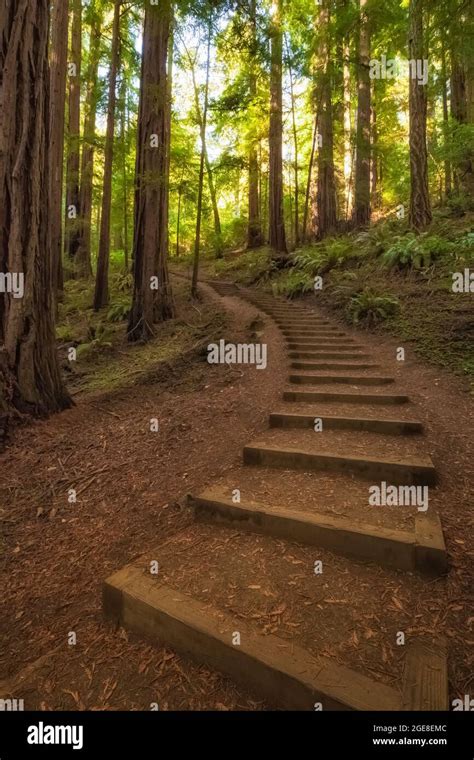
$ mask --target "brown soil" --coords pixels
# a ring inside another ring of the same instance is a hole
[[[0,658],[1,678],[8,678],[15,697],[24,697],[27,709],[148,709],[154,701],[163,709],[258,709],[267,707],[217,674],[159,646],[150,646],[104,624],[101,612],[101,582],[115,570],[143,555],[158,558],[167,582],[254,625],[256,630],[298,641],[316,655],[324,654],[398,688],[404,648],[395,646],[395,632],[432,637],[442,633],[448,638],[451,698],[468,693],[472,670],[472,522],[469,497],[472,480],[472,405],[463,382],[442,371],[427,367],[408,354],[404,364],[394,361],[397,342],[354,332],[358,341],[398,382],[380,389],[380,393],[407,392],[415,404],[367,408],[370,415],[396,418],[402,413],[425,423],[427,433],[419,439],[403,438],[403,446],[420,446],[431,454],[442,477],[434,502],[442,519],[451,568],[446,579],[428,581],[413,574],[387,571],[371,564],[347,560],[321,550],[221,528],[195,524],[180,500],[186,492],[198,493],[211,483],[231,483],[254,498],[293,499],[298,508],[333,509],[368,517],[361,498],[367,484],[347,476],[279,471],[241,467],[242,447],[256,439],[313,435],[310,431],[268,431],[268,413],[284,407],[296,412],[299,404],[282,404],[281,393],[288,384],[288,360],[283,337],[268,316],[262,329],[269,348],[269,365],[264,373],[251,367],[212,367],[196,360],[159,376],[158,382],[100,399],[81,398],[75,409],[17,432],[14,442],[2,459],[4,536],[1,586],[4,594],[0,635],[4,644]],[[228,296],[219,302],[234,315],[227,339],[248,341],[258,309]],[[382,511],[369,521],[387,526],[411,523],[412,515]],[[322,412],[366,414],[367,406],[322,404]],[[334,448],[360,434],[328,430]],[[382,435],[363,433],[374,450],[382,455]],[[78,504],[67,503],[67,489],[77,487]],[[161,422],[159,434],[149,432],[149,420],[155,417]],[[314,560],[323,560],[323,575],[314,575]],[[329,385],[328,390],[356,392],[351,386]],[[77,645],[68,647],[68,633],[77,633]],[[377,387],[362,387],[361,393],[378,393]],[[21,681],[14,677],[30,664]],[[206,287],[206,298],[216,300]],[[291,386],[304,391],[312,386]]]

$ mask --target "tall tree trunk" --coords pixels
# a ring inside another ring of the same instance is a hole
[[[53,277],[56,291],[63,291],[62,246],[62,225],[63,215],[62,210],[64,139],[67,66],[68,42],[68,22],[69,0],[54,0],[52,10],[50,84],[50,108],[49,137],[51,145],[51,161],[50,184],[49,192],[51,201],[51,243],[53,259]]]
[[[252,249],[257,248],[263,245],[263,238],[260,215],[259,182],[259,171],[257,149],[255,145],[252,145],[249,152],[248,185],[248,223],[247,248]]]
[[[23,0],[0,4],[0,273],[17,278],[18,291],[0,293],[0,416],[4,416],[13,408],[39,415],[57,411],[72,404],[62,384],[56,348],[53,267],[53,252],[51,246],[51,198],[47,191],[50,178],[52,145],[49,139],[49,69],[48,64],[49,0]],[[0,418],[0,427],[5,428]]]
[[[108,275],[110,251],[110,226],[112,191],[112,177],[114,146],[116,88],[120,57],[120,20],[122,0],[115,0],[112,39],[111,62],[109,74],[109,86],[104,166],[102,205],[97,268],[94,301],[94,310],[99,310],[108,304],[109,300]]]
[[[447,82],[448,76],[447,72],[446,49],[446,33],[444,29],[441,30],[441,63],[442,93],[443,115],[443,148],[446,152],[449,139],[449,112],[448,95]],[[446,157],[444,162],[445,176],[445,193],[446,197],[450,196],[452,192],[451,167],[451,161]]]
[[[283,0],[275,0],[273,7],[273,12],[270,29],[271,55],[270,96],[269,168],[270,197],[269,202],[269,242],[277,257],[286,256],[288,252],[287,248],[283,210],[283,174],[282,153],[283,137],[282,96],[283,45],[282,18]]]
[[[336,201],[336,194],[334,170],[333,143],[332,83],[331,66],[329,40],[329,0],[321,0],[318,22],[320,33],[316,71],[316,84],[320,99],[318,109],[318,127],[321,140],[321,145],[318,156],[317,203],[318,227],[318,239],[322,239],[337,229]]]
[[[213,170],[208,155],[206,137],[204,134],[204,140],[205,148],[204,152],[206,169],[208,180],[209,191],[213,213],[215,240],[215,253],[217,258],[222,258],[223,254],[223,248],[222,231],[220,217],[217,200],[217,195],[214,181]]]
[[[80,132],[80,107],[81,85],[82,45],[82,0],[72,0],[73,19],[72,25],[71,58],[69,64],[69,108],[68,143],[66,173],[66,203],[65,226],[65,251],[69,258],[74,260],[79,242],[78,234],[80,222]]]
[[[375,82],[375,80],[372,86],[371,102],[372,104],[371,111],[371,164],[370,175],[371,197],[371,204],[374,208],[378,208],[380,204],[379,187],[379,170],[378,141],[377,107]]]
[[[197,289],[198,285],[199,271],[200,248],[202,217],[204,175],[205,168],[206,150],[206,139],[205,139],[207,124],[209,94],[210,64],[212,33],[212,11],[209,12],[206,70],[206,79],[204,95],[204,102],[202,114],[199,118],[201,127],[201,151],[198,192],[195,239],[194,250],[193,271],[191,287],[191,294],[195,299],[198,294]],[[197,107],[198,115],[200,112],[199,101],[197,101]],[[195,81],[194,86],[195,93],[197,93],[197,86]]]
[[[127,80],[123,72],[121,99],[121,105],[122,107],[120,119],[120,136],[122,155],[122,193],[123,215],[122,239],[124,254],[124,268],[127,273],[129,269],[129,248],[128,215],[128,188],[127,165],[127,136],[128,116],[127,93]]]
[[[294,80],[293,71],[291,63],[289,46],[287,45],[288,70],[289,74],[291,106],[293,142],[295,155],[294,164],[295,205],[294,210],[294,238],[295,248],[299,245],[301,240],[300,233],[299,208],[299,180],[298,151],[299,145],[296,118],[296,111],[294,87]]]
[[[349,37],[346,35],[343,45],[343,113],[344,135],[344,164],[343,168],[344,172],[345,202],[345,217],[346,221],[351,219],[353,211],[353,159],[352,136],[351,102],[350,75],[350,44]]]
[[[426,87],[413,76],[410,76],[409,83],[410,164],[411,185],[409,218],[412,229],[419,231],[424,230],[432,220],[428,183],[427,147],[426,137],[427,99]],[[421,61],[424,59],[423,29],[423,0],[410,0],[409,60]]]
[[[170,140],[169,127],[169,97],[167,73],[168,45],[172,15],[170,0],[160,0],[159,6],[147,5],[145,13],[137,143],[134,248],[133,252],[134,270],[134,294],[128,329],[128,339],[132,342],[149,340],[154,334],[153,322],[174,317],[174,305],[167,267],[168,223],[169,163],[168,156]]]
[[[252,136],[249,152],[248,179],[248,217],[247,248],[252,249],[262,246],[264,241],[262,231],[260,209],[261,204],[259,182],[260,184],[258,155],[257,148],[258,138]],[[249,11],[250,35],[249,64],[249,86],[251,102],[255,102],[257,95],[257,75],[254,52],[257,42],[256,0],[250,0]]]
[[[178,201],[177,212],[176,235],[176,257],[180,257],[180,236],[181,214],[182,200],[183,190],[184,172],[184,168],[183,168],[179,185],[178,190]]]
[[[95,16],[91,26],[90,35],[89,62],[87,76],[87,93],[86,97],[82,154],[81,159],[81,170],[79,204],[80,217],[79,218],[77,250],[75,256],[75,268],[77,277],[92,277],[91,250],[92,201],[93,187],[94,160],[96,133],[96,114],[99,95],[98,88],[98,71],[100,56],[100,45],[102,21],[102,15]]]
[[[370,36],[369,21],[367,13],[367,0],[360,0],[359,35],[358,95],[357,116],[356,154],[355,175],[354,220],[356,228],[369,225],[371,215],[370,200],[370,169],[371,147],[370,132],[371,110],[371,95],[369,62],[370,58]]]
[[[451,114],[458,124],[474,124],[474,56],[471,52],[471,41],[473,24],[474,0],[466,0],[458,10],[459,18],[452,35],[451,50]],[[473,151],[467,151],[465,155],[455,168],[454,178],[457,189],[469,196],[474,195],[474,168]]]
[[[318,136],[318,121],[319,107],[316,107],[316,116],[314,122],[311,151],[307,177],[304,211],[303,218],[303,235],[305,240],[309,240],[311,236],[311,233],[309,221],[309,213],[311,198],[311,192],[313,177],[314,162]]]

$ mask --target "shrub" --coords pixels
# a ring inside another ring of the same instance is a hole
[[[364,323],[369,327],[386,320],[389,317],[398,313],[400,306],[398,299],[391,295],[379,295],[367,287],[365,290],[357,295],[352,297],[347,308],[347,318],[354,324]]]
[[[390,269],[396,268],[400,270],[414,269],[419,270],[430,267],[435,261],[445,254],[452,253],[454,247],[452,243],[438,236],[425,234],[417,236],[413,233],[409,234],[401,238],[396,239],[396,241],[381,257],[382,264]]]
[[[272,290],[275,295],[286,295],[292,298],[300,294],[312,290],[314,284],[313,279],[304,272],[294,268],[289,270],[284,271],[277,279],[272,281]]]
[[[324,274],[345,262],[349,257],[354,256],[354,246],[351,240],[337,238],[333,238],[319,244],[306,247],[294,255],[294,262],[296,267],[313,276],[317,274]]]
[[[130,309],[128,305],[124,303],[116,303],[111,306],[107,314],[107,321],[116,323],[117,322],[121,322],[127,320],[129,315]]]

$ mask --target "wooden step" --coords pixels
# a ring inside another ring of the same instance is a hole
[[[290,327],[298,327],[302,326],[327,328],[328,329],[342,329],[338,326],[334,326],[326,320],[309,319],[302,317],[278,317],[274,315],[274,319],[277,323],[282,325],[286,325]]]
[[[326,350],[338,351],[342,352],[347,351],[355,351],[361,348],[358,344],[346,342],[338,343],[334,341],[314,340],[307,341],[291,339],[286,339],[288,350],[292,352],[295,351],[306,351],[310,352]]]
[[[318,339],[333,338],[344,338],[348,336],[342,332],[334,332],[318,330],[298,330],[282,329],[281,331],[286,337],[301,338],[305,339],[309,337]]]
[[[310,653],[293,643],[270,634],[264,636],[253,633],[243,620],[229,616],[226,612],[209,606],[162,583],[139,567],[127,566],[106,580],[103,589],[103,607],[106,617],[116,624],[176,650],[229,676],[236,682],[260,695],[272,705],[291,710],[314,710],[315,702],[321,702],[324,710],[375,710],[396,711],[400,709],[401,699],[398,691],[322,657],[315,658]],[[240,635],[240,644],[234,645],[233,640],[237,631]]]
[[[351,359],[370,359],[372,355],[361,352],[335,352],[320,350],[322,351],[306,351],[291,351],[288,356],[292,359],[344,359],[342,360]]]
[[[380,364],[372,363],[365,363],[355,362],[351,363],[337,362],[327,362],[293,361],[291,364],[291,368],[310,371],[311,370],[348,370],[371,369],[376,369],[380,368]]]
[[[302,449],[277,447],[259,443],[245,446],[243,451],[245,464],[295,469],[352,472],[366,479],[385,480],[393,484],[412,485],[433,485],[437,480],[435,468],[429,456],[394,459],[386,457],[344,455],[334,451],[310,451]]]
[[[440,636],[436,642],[417,641],[408,645],[407,650],[404,669],[402,703],[402,710],[413,711],[441,711],[446,712],[450,709],[449,698],[447,658],[447,648],[445,639]]]
[[[193,507],[196,519],[207,522],[215,522],[235,529],[248,531],[324,548],[344,556],[372,561],[382,566],[418,571],[431,575],[440,575],[446,571],[446,552],[440,524],[438,524],[437,546],[433,546],[429,540],[427,544],[417,543],[424,538],[416,535],[415,531],[396,530],[365,523],[355,523],[350,518],[307,510],[296,510],[274,505],[266,505],[246,499],[237,504],[220,489],[208,489],[198,496],[188,495],[188,504]]]
[[[316,418],[321,419],[323,430],[332,429],[358,430],[386,434],[392,434],[405,435],[422,433],[423,427],[422,422],[400,420],[367,418],[325,415],[318,412],[307,414],[283,412],[271,413],[269,420],[271,428],[314,428]]]
[[[403,404],[409,402],[409,396],[402,394],[373,394],[324,391],[322,392],[306,390],[288,390],[283,392],[283,400],[293,402],[322,402],[327,401],[344,403],[377,404]]]
[[[385,376],[355,375],[327,374],[318,375],[312,374],[305,375],[297,374],[293,374],[289,376],[289,382],[296,384],[316,385],[321,384],[339,383],[344,384],[371,386],[390,384],[394,382],[394,378]]]

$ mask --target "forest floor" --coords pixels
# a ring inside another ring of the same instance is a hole
[[[272,251],[268,248],[248,251],[236,251],[219,260],[207,259],[205,264],[209,278],[218,277],[230,279],[244,285],[257,285],[270,292],[287,296],[297,302],[327,309],[331,317],[341,318],[346,324],[353,324],[356,318],[360,327],[369,327],[380,334],[396,336],[402,341],[399,345],[408,346],[426,361],[474,380],[474,311],[471,292],[452,293],[453,272],[474,271],[474,212],[469,211],[460,216],[450,216],[447,208],[436,209],[434,220],[429,230],[418,238],[411,234],[406,224],[397,220],[381,220],[365,231],[337,235],[319,243],[302,245],[290,255],[291,267],[275,270],[272,265]],[[323,282],[322,289],[315,293],[313,285],[315,274],[321,274]],[[386,299],[393,299],[397,306],[395,310],[386,309]],[[375,312],[381,308],[382,318]]]
[[[403,386],[417,403],[416,415],[425,425],[425,451],[431,455],[442,478],[432,502],[441,516],[449,557],[449,577],[428,584],[412,573],[393,572],[319,551],[328,569],[322,598],[313,599],[311,587],[300,573],[315,558],[313,549],[227,529],[195,524],[183,501],[187,492],[198,493],[222,477],[239,482],[242,447],[257,436],[268,435],[268,413],[276,409],[287,381],[284,343],[280,331],[254,307],[234,298],[220,299],[204,284],[202,302],[197,306],[184,298],[184,284],[177,280],[179,310],[177,322],[164,326],[143,366],[116,327],[107,359],[93,359],[72,377],[76,406],[60,415],[18,429],[1,461],[0,504],[4,526],[0,585],[5,596],[1,621],[0,692],[25,700],[25,709],[149,709],[154,702],[162,709],[265,709],[266,705],[215,672],[104,623],[101,605],[101,584],[112,572],[159,547],[167,578],[202,599],[227,608],[265,633],[277,631],[284,637],[298,631],[307,646],[392,684],[399,684],[401,653],[385,643],[403,622],[404,630],[448,637],[451,697],[470,693],[474,620],[470,598],[472,587],[473,523],[468,496],[473,473],[471,402],[466,381],[443,369],[430,367],[409,352],[402,369],[393,365],[397,340],[354,330],[357,339],[393,372],[403,373]],[[248,340],[262,329],[270,358],[264,384],[254,367],[209,366],[204,360],[207,342]],[[284,494],[285,477],[261,468],[258,475],[248,473],[257,494]],[[107,376],[122,377],[111,393],[102,389]],[[77,489],[77,504],[68,504],[68,489]],[[159,419],[159,433],[150,432],[150,419]],[[69,644],[71,631],[76,634],[77,644]]]

